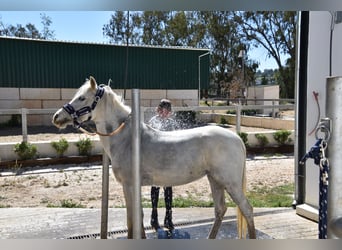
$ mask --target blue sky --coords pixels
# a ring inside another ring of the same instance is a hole
[[[20,24],[24,25],[28,23],[31,23],[35,25],[37,29],[41,30],[42,28],[40,13],[44,13],[52,19],[51,29],[55,31],[55,39],[60,40],[86,42],[96,42],[101,43],[109,41],[103,36],[102,29],[103,25],[107,23],[110,19],[111,11],[43,11],[45,12],[37,11],[0,11],[0,20],[5,24]],[[259,68],[262,72],[265,69],[277,68],[277,66],[274,59],[266,57],[266,52],[262,49],[255,49],[250,51],[248,57],[260,63]]]

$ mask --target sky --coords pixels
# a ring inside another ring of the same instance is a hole
[[[26,25],[27,23],[31,23],[35,25],[37,29],[41,31],[43,27],[41,23],[40,13],[43,13],[50,17],[52,21],[50,29],[54,31],[56,40],[86,42],[107,43],[108,39],[104,37],[102,31],[103,25],[108,23],[112,12],[108,11],[46,11],[42,12],[38,11],[0,11],[0,20],[6,25],[14,25],[19,24]],[[273,58],[267,58],[265,49],[258,48],[248,52],[248,58],[253,60],[259,62],[259,68],[262,72],[265,69],[273,69],[277,68],[277,64]]]

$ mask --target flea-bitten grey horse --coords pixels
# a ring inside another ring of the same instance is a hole
[[[244,144],[238,135],[226,129],[216,126],[208,126],[184,130],[165,132],[156,130],[142,122],[141,127],[141,186],[176,186],[192,182],[206,175],[209,181],[215,206],[215,220],[207,238],[215,238],[220,227],[226,210],[225,197],[226,190],[238,207],[238,231],[239,237],[246,236],[246,221],[248,230],[249,238],[256,238],[252,207],[245,196],[246,182],[246,173],[245,164],[246,150]],[[114,92],[109,86],[98,85],[92,76],[79,89],[71,101],[60,109],[54,114],[52,122],[59,128],[64,128],[70,124],[80,127],[85,120],[93,120],[105,151],[111,159],[112,168],[116,179],[122,184],[126,203],[128,238],[132,238],[132,208],[133,187],[132,183],[131,148],[132,139],[131,135],[132,131],[131,111],[130,107],[124,104],[121,97]],[[142,227],[142,238],[147,237]]]

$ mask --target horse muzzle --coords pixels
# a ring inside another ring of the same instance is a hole
[[[67,125],[71,125],[73,124],[73,120],[71,118],[63,109],[60,109],[53,115],[52,122],[56,127],[61,129],[66,128]]]

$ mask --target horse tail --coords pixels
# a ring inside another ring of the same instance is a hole
[[[241,211],[239,207],[237,207],[237,219],[238,235],[239,239],[243,238],[246,239],[247,235],[247,222]],[[244,164],[242,185],[243,193],[246,194],[246,161]]]

